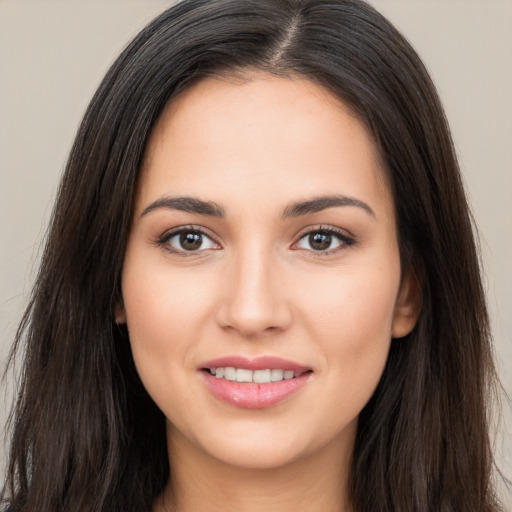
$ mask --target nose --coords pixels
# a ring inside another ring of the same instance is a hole
[[[267,249],[253,247],[237,257],[227,267],[221,283],[221,298],[217,312],[217,322],[222,328],[233,331],[246,338],[256,338],[262,335],[284,331],[289,327],[292,320],[292,311],[289,303],[286,298],[286,288],[283,277],[274,258]]]

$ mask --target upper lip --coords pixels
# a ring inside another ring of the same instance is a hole
[[[310,367],[297,363],[293,361],[273,356],[263,356],[251,358],[235,355],[233,356],[227,356],[207,361],[200,366],[201,369],[206,369],[224,367],[230,367],[254,370],[277,369],[287,370],[291,370],[297,373],[301,373],[311,369]]]

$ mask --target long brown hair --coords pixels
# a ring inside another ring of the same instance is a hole
[[[487,412],[496,380],[491,354],[489,326],[471,220],[448,126],[437,93],[418,55],[390,23],[362,0],[186,0],[167,10],[140,33],[113,64],[88,107],[75,140],[60,187],[36,284],[11,353],[25,352],[18,399],[12,413],[12,436],[7,479],[2,495],[10,511],[147,512],[171,475],[166,448],[164,417],[147,394],[135,370],[126,329],[114,323],[114,310],[121,297],[120,279],[135,190],[146,143],[165,105],[185,88],[207,76],[257,69],[281,76],[301,75],[335,92],[363,122],[380,150],[395,200],[402,266],[415,268],[422,284],[423,306],[417,326],[406,338],[393,341],[386,368],[377,390],[361,414],[352,467],[350,491],[357,512],[427,512],[456,511],[493,512],[499,510],[492,486],[492,455],[489,442]]]

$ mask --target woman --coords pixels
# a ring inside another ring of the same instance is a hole
[[[385,511],[498,510],[491,483],[492,458],[489,445],[486,407],[494,381],[486,310],[468,210],[446,121],[432,83],[416,54],[391,25],[370,7],[360,1],[195,1],[185,1],[165,12],[138,35],[111,68],[92,101],[77,135],[62,183],[38,279],[17,343],[27,342],[24,375],[16,407],[6,498],[12,510],[180,510],[260,510]]]

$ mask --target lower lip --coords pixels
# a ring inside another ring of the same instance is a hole
[[[204,380],[211,393],[221,400],[231,405],[242,408],[251,409],[259,409],[273,406],[281,402],[290,397],[300,390],[308,381],[311,374],[310,371],[292,379],[262,384],[256,383],[240,383],[222,378],[218,378],[205,371],[201,371]]]

